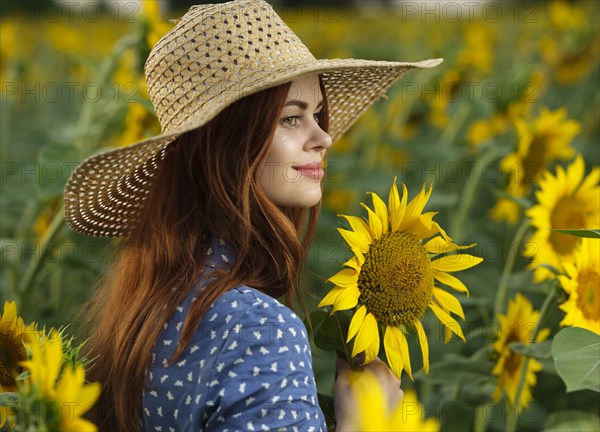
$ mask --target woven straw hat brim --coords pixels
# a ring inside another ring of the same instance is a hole
[[[298,64],[261,78],[232,94],[214,95],[213,99],[222,103],[212,103],[208,109],[199,110],[180,126],[168,132],[129,146],[115,149],[90,157],[75,169],[65,188],[65,220],[72,229],[84,234],[101,237],[116,237],[127,236],[135,225],[147,194],[168,145],[182,134],[205,125],[229,105],[244,96],[294,80],[305,75],[317,73],[321,75],[329,105],[329,132],[334,142],[356,122],[358,118],[398,80],[408,70],[415,68],[432,68],[441,63],[443,59],[433,59],[413,63],[342,59],[318,60]]]

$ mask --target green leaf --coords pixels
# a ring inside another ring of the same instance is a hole
[[[553,413],[548,416],[543,431],[546,432],[586,432],[584,431],[595,432],[600,430],[600,417],[589,413],[571,410],[566,410]]]
[[[580,237],[600,239],[600,229],[551,229],[551,231],[573,236]]]
[[[348,350],[345,341],[349,324],[349,320],[346,315],[338,313],[331,315],[327,312],[323,312],[326,316],[322,319],[318,325],[314,325],[314,341],[316,346],[326,351],[334,351],[344,353]]]
[[[329,427],[336,424],[334,403],[334,399],[332,396],[321,393],[317,393],[319,405],[324,415],[326,423]]]
[[[534,204],[528,199],[523,197],[519,197],[512,195],[501,189],[495,188],[490,188],[494,194],[499,198],[503,198],[514,202],[520,206],[520,207],[525,209],[529,208]]]
[[[552,347],[552,353],[558,374],[564,382],[567,388],[567,392],[571,392],[579,390],[589,389],[600,393],[600,336],[589,330],[577,327],[570,327],[562,330],[555,335]]]
[[[35,181],[40,197],[47,198],[61,195],[64,191],[64,187],[70,175],[73,171],[75,167],[80,161],[77,149],[69,142],[61,142],[55,141],[47,144],[39,151],[38,158],[37,171]]]
[[[310,313],[308,317],[303,321],[308,331],[309,335],[313,333],[321,324],[324,319],[326,319],[329,314],[322,310],[317,310]]]
[[[456,355],[448,355],[441,361],[431,365],[430,370],[428,375],[423,375],[422,378],[424,381],[436,384],[459,384],[479,382],[484,382],[490,380],[490,374],[492,367],[492,363],[484,361],[480,358],[467,358]]]
[[[513,342],[508,345],[510,349],[514,352],[525,356],[532,357],[538,359],[543,359],[550,358],[552,354],[551,349],[552,340],[548,340],[538,343],[529,343]]]

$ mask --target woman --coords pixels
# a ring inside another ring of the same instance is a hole
[[[300,318],[276,299],[283,296],[287,305],[301,299],[298,279],[315,231],[323,174],[322,164],[329,146],[410,67],[432,67],[440,62],[400,63],[353,60],[316,60],[265,1],[241,0],[223,4],[195,6],[154,47],[145,65],[148,90],[164,132],[159,137],[88,158],[74,172],[65,189],[65,217],[71,228],[89,235],[123,237],[118,258],[93,302],[91,314],[98,329],[89,349],[97,357],[90,379],[101,381],[103,390],[92,417],[102,430],[325,430],[326,426],[317,401],[306,330]],[[390,387],[391,400],[400,397],[399,383],[381,363],[371,366]],[[346,428],[351,402],[340,396],[337,408],[338,429]],[[345,389],[343,377],[336,387]]]

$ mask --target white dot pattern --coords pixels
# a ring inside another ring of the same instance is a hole
[[[326,431],[326,425],[318,402],[310,349],[304,324],[291,310],[273,298],[247,286],[242,286],[231,290],[220,297],[207,312],[184,352],[172,365],[167,361],[175,351],[188,310],[199,294],[199,289],[193,290],[165,324],[154,345],[142,399],[143,413],[143,428],[147,431],[269,431]],[[208,266],[228,267],[233,255],[223,245],[214,241],[206,261]]]
[[[183,133],[203,126],[234,101],[258,91],[292,81],[306,74],[321,74],[329,105],[329,132],[334,142],[355,123],[362,113],[407,71],[413,68],[430,68],[440,64],[440,59],[412,63],[345,59],[317,60],[267,2],[256,0],[238,0],[222,4],[193,6],[153,48],[144,66],[148,92],[163,130],[161,135],[125,148],[121,148],[88,158],[74,171],[65,189],[65,220],[74,230],[91,236],[118,237],[128,235],[136,223],[140,209],[156,172],[157,157],[166,146]]]

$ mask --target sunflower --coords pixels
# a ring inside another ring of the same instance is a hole
[[[539,321],[539,312],[534,310],[527,298],[518,293],[514,300],[509,301],[506,315],[499,314],[498,318],[500,329],[500,336],[491,346],[498,355],[498,359],[492,373],[498,380],[494,396],[496,403],[502,396],[502,392],[506,393],[507,401],[510,406],[514,405],[521,375],[522,366],[525,359],[523,355],[513,352],[508,345],[513,342],[520,342],[526,344],[531,343],[531,337],[534,323]],[[529,361],[525,377],[525,382],[519,400],[519,410],[527,406],[531,399],[531,389],[536,383],[536,373],[542,369],[542,365],[532,357]],[[550,335],[550,329],[543,329],[538,332],[535,342],[542,342]]]
[[[585,168],[583,158],[579,155],[572,164],[567,167],[566,171],[561,167],[557,168],[556,177],[547,171],[539,184],[540,188],[536,193],[538,204],[526,211],[526,215],[531,218],[531,224],[536,230],[523,253],[526,256],[534,259],[529,268],[534,268],[534,281],[540,282],[553,276],[552,272],[542,265],[549,265],[561,271],[563,264],[574,262],[575,250],[581,242],[580,238],[556,232],[549,229],[596,229],[600,227],[600,188],[598,184],[600,177],[600,169],[596,167],[584,178]]]
[[[563,108],[552,112],[543,107],[540,115],[531,124],[522,118],[515,118],[514,122],[517,130],[519,139],[516,151],[509,154],[500,161],[501,170],[509,175],[509,194],[518,197],[525,197],[529,194],[531,185],[539,181],[541,174],[551,162],[557,159],[568,159],[574,155],[574,150],[569,146],[572,140],[579,132],[580,126],[575,120],[566,120],[567,112]],[[512,223],[518,219],[518,207],[513,205],[512,209],[514,213],[507,212],[505,207],[502,211],[498,206],[506,206],[506,199],[502,199],[490,215],[497,220],[505,220]]]
[[[14,426],[14,421],[12,421],[12,415],[13,417],[12,411],[10,407],[0,406],[0,430],[7,422],[9,430],[11,430]]]
[[[428,307],[445,326],[446,342],[451,338],[452,333],[465,340],[459,324],[449,313],[455,314],[465,319],[461,304],[452,294],[436,286],[436,281],[446,285],[457,291],[468,294],[468,289],[461,281],[447,273],[467,269],[481,262],[481,258],[463,253],[448,255],[449,252],[470,247],[461,247],[454,244],[441,227],[433,220],[434,212],[421,214],[431,194],[431,186],[427,192],[424,186],[420,193],[407,204],[408,193],[404,184],[401,200],[394,180],[389,194],[388,207],[375,192],[371,194],[375,211],[362,204],[368,213],[368,222],[358,217],[342,215],[347,221],[352,229],[338,229],[354,255],[344,264],[345,268],[328,280],[336,286],[320,301],[319,307],[333,305],[332,312],[358,307],[350,323],[347,342],[354,339],[352,357],[365,351],[365,364],[373,361],[378,355],[380,346],[379,325],[384,326],[384,348],[389,365],[398,378],[404,369],[412,379],[409,351],[406,335],[411,328],[417,331],[422,352],[424,372],[428,373],[429,366],[427,338],[420,319]]]
[[[23,370],[19,363],[27,359],[27,353],[24,343],[29,343],[36,339],[38,332],[35,330],[36,324],[32,323],[25,327],[23,319],[17,315],[17,310],[16,303],[5,301],[4,307],[0,322],[0,393],[16,391],[16,383],[15,379]]]
[[[575,254],[574,264],[566,263],[564,266],[566,275],[559,275],[558,279],[569,297],[560,307],[566,314],[561,322],[562,326],[575,326],[585,328],[600,335],[600,245],[599,240],[584,238]]]
[[[349,380],[352,392],[357,402],[353,430],[368,432],[416,431],[431,432],[436,432],[440,430],[439,420],[432,418],[426,419],[421,405],[418,400],[414,391],[405,392],[402,401],[390,410],[386,409],[385,393],[377,377],[369,369],[358,372],[351,372]]]
[[[143,8],[143,16],[147,22],[148,32],[146,39],[147,43],[150,48],[154,46],[173,26],[166,20],[161,17],[160,4],[158,1],[146,1],[142,2]]]
[[[21,363],[30,371],[30,377],[26,384],[29,392],[38,392],[44,402],[55,409],[58,408],[60,415],[45,420],[55,423],[55,430],[68,431],[97,431],[96,425],[80,417],[89,410],[100,394],[100,383],[85,384],[85,369],[80,363],[74,367],[66,366],[60,375],[63,362],[63,342],[58,332],[53,328],[49,335],[34,343],[28,345],[31,351],[31,359]]]

